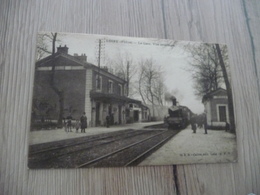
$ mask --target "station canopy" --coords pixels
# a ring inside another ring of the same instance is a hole
[[[112,103],[116,102],[125,103],[135,103],[139,105],[141,105],[141,101],[130,98],[123,96],[115,94],[111,94],[99,92],[91,92],[90,94],[90,98],[95,99],[93,100],[101,101],[105,103]]]

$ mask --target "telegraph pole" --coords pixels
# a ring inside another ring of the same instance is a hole
[[[98,66],[100,69],[100,65],[101,51],[101,39],[99,39],[99,43],[98,56]]]
[[[101,84],[100,81],[100,70],[101,66],[100,68],[100,63],[101,59],[100,61],[101,57],[101,39],[99,39],[98,54],[98,78],[97,83],[97,87],[99,90],[101,85],[99,84]]]
[[[102,58],[104,61],[105,55],[105,39],[99,39],[97,40],[97,44],[96,48],[97,50],[96,55],[98,56],[96,56],[98,67],[97,78],[96,76],[97,82],[97,88],[100,89],[101,87],[101,77],[100,73],[101,65],[102,61],[101,63]]]
[[[127,61],[127,79],[126,77],[127,81],[127,96],[129,96],[129,82],[130,78],[128,77],[130,77],[129,72],[129,68],[130,64],[129,66],[129,61]]]

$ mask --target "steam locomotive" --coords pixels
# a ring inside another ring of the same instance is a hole
[[[192,113],[188,107],[184,106],[177,106],[177,102],[175,97],[173,97],[172,100],[173,104],[172,106],[168,108],[168,113],[169,115],[165,118],[165,122],[167,125],[169,130],[170,129],[181,129],[185,128],[189,125],[192,114]]]

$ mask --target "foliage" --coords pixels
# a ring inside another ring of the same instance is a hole
[[[40,33],[37,35],[37,39],[36,56],[36,60],[38,61],[47,56],[52,54],[52,48],[50,48],[50,44],[51,46],[54,39],[55,33],[49,32],[51,33],[47,33],[47,32],[45,33]],[[61,43],[61,39],[55,39],[56,43]],[[59,33],[59,37],[61,37],[63,35]]]
[[[217,53],[216,48],[214,44],[208,44],[203,43],[199,44],[193,45],[188,45],[186,48],[191,55],[192,61],[191,59],[190,65],[191,65],[189,69],[187,70],[192,73],[192,77],[194,81],[194,83],[195,95],[199,97],[200,98],[204,95],[221,87],[225,87],[225,83],[224,81],[222,68],[221,68],[218,54]],[[221,45],[221,50],[225,64],[225,65],[228,70],[228,62],[227,47],[223,45],[222,47]]]
[[[164,95],[166,87],[165,88],[163,73],[162,67],[159,65],[157,65],[153,59],[147,59],[145,60],[141,60],[139,63],[138,80],[137,78],[138,85],[137,83],[138,92],[142,99],[142,100],[145,104],[149,104],[152,105],[152,116],[154,116],[155,109],[154,106],[157,105],[164,105]]]
[[[230,74],[228,60],[228,55],[227,46],[225,45],[200,43],[195,45],[193,44],[186,47],[191,54],[192,59],[191,64],[191,68],[187,71],[191,71],[194,82],[195,95],[201,98],[208,93],[222,87],[226,89],[228,98],[228,104],[230,124],[230,131],[235,133],[235,125],[234,116],[233,101],[232,90],[230,82]]]
[[[59,88],[56,84],[55,79],[55,65],[56,67],[55,61],[56,43],[61,41],[57,38],[60,34],[51,32],[52,33],[42,33],[38,35],[37,54],[37,58],[38,60],[48,54],[51,54],[51,69],[49,82],[50,86],[55,93],[58,98],[59,107],[58,126],[62,127],[62,120],[64,112],[64,90]],[[48,45],[51,45],[51,48],[48,47]]]
[[[48,99],[43,97],[44,98],[34,98],[33,101],[33,110],[32,110],[34,118],[32,119],[35,120],[40,119],[43,123],[47,117],[48,118],[49,115],[56,110],[56,105]]]
[[[114,74],[119,77],[125,80],[126,82],[126,95],[132,97],[135,93],[132,86],[134,85],[134,77],[137,71],[137,68],[130,53],[126,52],[118,52],[117,56],[113,60],[109,59],[106,61],[108,61],[107,66],[109,66],[111,70],[111,66],[114,71],[111,71]]]

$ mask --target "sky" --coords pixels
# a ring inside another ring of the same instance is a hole
[[[67,34],[63,33],[58,35],[58,37],[61,41],[57,47],[66,45],[69,49],[69,54],[74,55],[76,52],[78,55],[85,54],[87,55],[87,61],[94,64],[98,64],[97,60],[98,52],[98,39],[104,40],[102,42],[101,57],[102,55],[101,66],[106,65],[107,58],[113,59],[117,58],[118,54],[124,55],[126,53],[130,54],[135,64],[142,59],[148,59],[152,58],[156,64],[162,66],[165,77],[165,84],[169,92],[173,91],[180,105],[186,106],[191,109],[195,113],[199,114],[204,111],[204,107],[200,100],[194,95],[193,82],[190,71],[186,71],[189,69],[191,60],[188,53],[184,50],[183,46],[191,42],[180,41],[176,42],[165,40],[142,38],[136,38],[113,36],[97,35],[75,34]],[[171,46],[173,42],[175,46]]]

